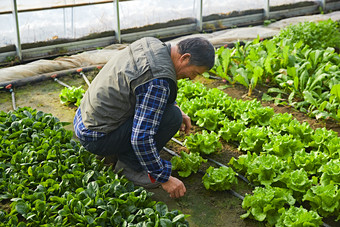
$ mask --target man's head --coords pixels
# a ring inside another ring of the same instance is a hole
[[[190,38],[181,41],[176,45],[174,54],[172,52],[172,59],[175,66],[176,73],[178,79],[184,78],[188,78],[193,79],[197,75],[201,74],[206,71],[211,69],[214,66],[215,52],[213,45],[209,41],[205,39],[200,37]]]

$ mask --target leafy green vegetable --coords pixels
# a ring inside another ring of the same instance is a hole
[[[201,109],[203,110],[198,110],[195,115],[196,117],[197,115],[198,119],[196,123],[201,127],[206,128],[207,130],[214,131],[216,128],[217,130],[218,123],[221,119],[222,120],[223,115],[222,115],[220,110],[216,109]]]
[[[262,221],[267,220],[271,225],[275,225],[280,217],[280,214],[286,205],[291,205],[291,206],[295,204],[295,199],[293,198],[292,191],[287,189],[275,187],[266,186],[265,188],[260,187],[256,187],[252,195],[247,194],[244,199],[242,203],[242,208],[248,211],[242,215],[241,214],[241,218],[249,218],[247,217],[254,218],[255,220]]]
[[[340,218],[339,214],[340,208],[340,203],[339,205],[340,197],[340,193],[338,189],[338,185],[330,184],[326,185],[318,185],[311,187],[311,189],[304,195],[303,200],[304,201],[309,201],[310,204],[313,210],[317,212],[324,217],[328,217],[329,216],[334,215],[338,216],[338,221]]]
[[[233,49],[228,49],[222,47],[215,52],[215,65],[210,72],[227,80],[230,84],[239,83],[248,88],[248,96],[251,96],[252,92],[257,84],[270,83],[276,87],[271,88],[266,92],[277,97],[270,98],[275,100],[275,104],[288,104],[313,117],[326,119],[331,118],[338,120],[340,115],[340,99],[338,94],[340,79],[339,69],[340,59],[340,55],[335,52],[335,48],[340,48],[340,38],[339,23],[330,20],[317,23],[307,22],[289,26],[281,31],[278,35],[271,39],[262,41],[258,38],[250,42],[246,42],[242,47],[238,41]],[[265,99],[269,99],[268,94]]]
[[[279,134],[275,135],[270,135],[269,138],[270,142],[267,143],[263,145],[263,150],[269,152],[267,153],[273,154],[284,159],[286,159],[291,156],[294,155],[295,151],[301,150],[304,146],[303,143],[299,140],[295,139],[294,140],[292,135],[288,134],[283,135]]]
[[[279,35],[274,39],[277,41],[288,39],[290,42],[295,43],[299,42],[301,40],[306,44],[314,49],[317,49],[329,47],[336,47],[340,48],[340,34],[339,27],[339,23],[330,19],[325,21],[321,21],[317,23],[313,22],[305,22],[294,25],[291,25],[281,30]]]
[[[325,164],[321,166],[318,172],[321,172],[322,174],[320,181],[320,182],[322,185],[335,184],[340,184],[340,160],[338,159],[336,160],[331,160]]]
[[[240,141],[241,139],[241,137],[239,135],[240,132],[244,130],[245,130],[246,126],[245,127],[245,122],[241,121],[230,121],[226,119],[225,120],[220,122],[220,124],[224,125],[220,128],[219,132],[218,132],[221,138],[228,142],[229,141]]]
[[[286,210],[282,213],[275,226],[280,227],[293,227],[306,226],[317,227],[322,225],[323,224],[322,219],[323,218],[319,216],[317,212],[313,211],[309,211],[302,207],[303,206],[297,207],[292,206],[287,210]]]
[[[229,163],[231,165],[242,172],[245,172],[248,179],[256,184],[269,185],[273,184],[275,182],[279,181],[282,173],[286,170],[286,162],[273,155],[268,154],[264,154],[258,157],[254,152],[252,156],[249,151],[247,155],[240,156],[238,160],[232,158]]]
[[[288,189],[292,189],[295,193],[294,198],[300,201],[302,200],[302,196],[309,190],[312,185],[312,180],[309,179],[308,176],[307,172],[303,169],[299,169],[299,170],[290,171],[286,171],[281,175],[280,180],[280,181],[285,183]]]
[[[318,169],[324,164],[328,161],[328,156],[324,153],[315,151],[307,152],[303,149],[302,150],[296,151],[292,159],[291,160],[291,168],[294,169],[298,169],[302,168],[310,175],[316,175]]]
[[[268,142],[268,138],[270,134],[270,131],[265,127],[261,127],[256,126],[248,128],[240,132],[241,138],[239,149],[245,151],[249,151],[258,153],[262,152],[263,148],[263,145]]]
[[[72,132],[63,128],[64,123],[60,122],[55,116],[25,107],[7,113],[0,111],[0,201],[9,202],[10,212],[5,211],[0,208],[0,226],[129,226],[154,226],[159,222],[165,225],[188,226],[188,222],[185,220],[187,216],[176,210],[169,211],[165,204],[159,202],[157,203],[150,198],[152,194],[141,187],[137,188],[129,181],[120,177],[112,171],[112,167],[107,167],[92,154],[88,152],[77,142],[72,139]]]
[[[207,160],[202,158],[199,154],[200,153],[196,153],[192,152],[188,154],[185,152],[181,151],[180,157],[176,156],[172,157],[171,162],[173,166],[173,170],[179,170],[178,172],[180,176],[184,177],[188,177],[193,171],[193,173],[197,173],[202,162],[207,162]]]
[[[234,172],[232,168],[224,166],[217,168],[210,166],[207,170],[205,175],[202,178],[205,188],[208,189],[215,191],[220,191],[227,190],[231,189],[232,185],[238,183],[238,181],[236,177],[236,173]]]
[[[247,155],[241,155],[238,159],[232,158],[229,163],[236,171],[245,175],[250,182],[256,185],[263,185],[267,188],[282,187],[278,190],[288,191],[292,199],[300,204],[309,206],[320,215],[324,217],[337,216],[339,212],[339,197],[338,186],[340,182],[339,177],[340,139],[335,132],[321,128],[313,130],[307,122],[301,123],[290,114],[273,114],[273,109],[265,108],[257,100],[247,101],[233,99],[220,93],[216,90],[207,89],[205,95],[199,96],[199,101],[203,103],[201,109],[210,109],[221,114],[224,118],[218,122],[215,130],[221,138],[239,145],[240,150],[247,151]],[[315,89],[306,93],[310,102],[319,101],[315,94],[320,89],[319,82],[326,83],[331,81],[332,86],[336,85],[336,77],[329,78],[325,82],[324,71],[332,72],[338,68],[331,64],[317,65],[327,59],[337,61],[331,50],[317,51],[306,49],[301,42],[293,45],[299,55],[289,55],[290,49],[285,48],[282,63],[289,68],[280,70],[282,77],[287,77],[285,84],[290,78],[292,83],[290,87],[295,94],[301,93],[298,89],[305,87]],[[300,223],[301,217],[305,217],[307,222],[313,225],[319,223],[319,216],[301,209],[296,210],[296,216],[292,215],[295,210],[289,211],[284,210],[291,204],[287,202],[283,205],[273,208],[272,202],[262,202],[266,208],[257,208],[256,205],[262,203],[254,202],[254,208],[249,207],[247,218],[253,212],[260,217],[255,220],[265,220],[274,225],[280,216],[285,217],[279,222],[290,224],[289,219]],[[238,49],[232,54],[228,72],[233,73],[236,69],[233,62],[236,58],[240,61],[245,59],[249,50],[249,57],[256,59],[256,52],[247,49],[250,45]],[[272,58],[276,54],[271,51],[279,51],[268,42],[262,45],[259,51],[270,51],[271,55],[270,60],[262,59],[271,63],[265,66],[266,70],[271,69],[275,75],[277,60]],[[196,139],[191,148],[198,152],[200,143],[205,144],[204,139]],[[310,70],[322,70],[311,80],[308,74]],[[189,104],[196,96],[184,100]],[[196,116],[197,121],[204,117],[203,113],[201,117]],[[336,92],[331,100],[337,99]],[[325,103],[323,108],[327,109],[329,105]],[[325,99],[329,99],[330,95],[325,95]],[[305,60],[299,62],[302,58],[308,58]],[[284,96],[290,93],[280,93]],[[297,67],[301,62],[301,68]],[[191,142],[188,138],[188,146]],[[193,139],[195,135],[190,135]],[[207,179],[211,175],[207,174]],[[184,83],[192,83],[188,81]]]
[[[184,142],[185,146],[192,152],[198,152],[202,154],[210,154],[221,150],[222,149],[222,145],[219,141],[219,137],[215,132],[211,132],[210,134],[205,130],[203,130],[201,134],[198,133],[194,134],[190,134],[190,135],[185,137],[185,141]]]
[[[81,87],[83,86],[77,87],[73,86],[70,88],[65,87],[61,92],[59,96],[60,96],[60,100],[62,104],[68,105],[72,103],[73,103],[77,106],[79,106],[85,92],[85,90]]]

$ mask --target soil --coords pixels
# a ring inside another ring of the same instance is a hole
[[[247,226],[251,227],[260,226],[266,226],[266,224],[250,219],[241,219],[240,216],[246,212],[242,208],[242,201],[227,192],[219,192],[209,191],[205,189],[202,183],[202,173],[194,174],[187,178],[180,178],[174,170],[173,175],[182,180],[186,186],[187,192],[184,197],[177,199],[172,199],[162,188],[152,189],[149,190],[154,193],[153,199],[157,201],[162,201],[166,203],[170,209],[176,209],[180,210],[184,213],[190,215],[187,219],[192,227],[211,226],[238,227]],[[75,106],[65,106],[60,103],[59,94],[63,86],[51,80],[16,88],[14,88],[16,101],[16,105],[20,107],[27,106],[49,113],[51,113],[62,121],[72,123],[76,108]],[[276,106],[272,103],[264,101],[263,105],[273,107],[276,113],[290,113],[301,122],[308,122],[313,128],[322,127],[336,131],[340,135],[340,124],[335,122],[325,121],[318,121],[307,116],[289,107],[283,106]],[[226,93],[235,98],[242,99],[252,99],[256,98],[260,101],[265,88],[260,88],[253,92],[253,97],[246,97],[247,89],[240,85],[236,85],[223,89]],[[222,151],[209,157],[226,165],[232,157],[237,157],[242,154],[237,150],[236,145],[224,143]],[[11,96],[9,92],[0,91],[0,110],[7,112],[12,110]],[[84,89],[88,89],[85,81],[78,75],[71,75],[73,76],[60,78],[62,81],[70,85],[78,86],[82,85]],[[252,188],[240,179],[238,185],[232,189],[243,196],[247,194],[251,193]],[[211,87],[217,87],[225,84],[220,80],[216,80],[200,77],[196,79]],[[178,153],[185,148],[170,140],[166,147]],[[172,156],[166,152],[162,150],[161,155],[163,159],[170,160]],[[95,77],[94,73],[88,71],[87,75],[90,81]],[[200,167],[203,171],[210,165],[215,165],[209,162]],[[0,203],[0,207],[8,209],[8,204]],[[65,129],[73,130],[73,125],[69,124]],[[191,133],[199,130],[195,125],[191,130]],[[184,135],[179,138],[183,140]]]

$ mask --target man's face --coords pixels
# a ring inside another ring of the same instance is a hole
[[[193,79],[198,75],[199,75],[207,71],[207,68],[205,66],[201,66],[191,65],[188,63],[187,65],[183,66],[179,72],[177,74],[177,78],[179,79],[188,78],[192,80]]]
[[[182,55],[178,58],[178,60],[174,63],[176,69],[177,79],[181,79],[186,78],[193,79],[198,75],[202,74],[203,72],[207,71],[207,68],[204,66],[199,66],[193,65],[189,63],[190,61],[191,55],[187,53],[186,53]]]

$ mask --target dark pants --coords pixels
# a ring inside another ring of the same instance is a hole
[[[131,142],[131,138],[133,122],[133,118],[130,118],[116,130],[109,133],[105,136],[101,138],[96,141],[80,141],[84,148],[93,153],[97,155],[104,156],[117,155],[119,160],[126,164],[132,168],[137,171],[142,171],[143,169],[132,147]],[[161,122],[159,126],[158,131],[154,138],[158,152],[162,149],[169,140],[176,134],[180,127],[182,123],[182,117],[181,112],[178,107],[172,104],[167,106],[163,114]]]

